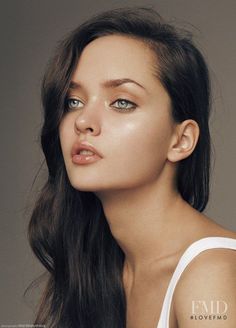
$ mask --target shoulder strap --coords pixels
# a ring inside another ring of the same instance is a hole
[[[161,313],[158,324],[157,328],[169,328],[169,317],[172,299],[175,287],[182,273],[187,266],[193,259],[195,257],[204,250],[216,248],[227,248],[231,249],[236,250],[236,239],[225,237],[205,237],[194,242],[187,248],[181,257],[174,272],[169,284],[164,300]]]

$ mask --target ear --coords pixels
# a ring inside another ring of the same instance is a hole
[[[198,140],[200,131],[198,124],[195,120],[188,119],[176,125],[172,140],[169,148],[167,156],[168,160],[172,162],[176,162],[186,158],[191,155],[191,154],[194,150]]]

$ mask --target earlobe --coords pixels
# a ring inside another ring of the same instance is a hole
[[[173,140],[170,146],[167,157],[169,161],[174,162],[176,162],[186,158],[191,155],[195,148],[199,137],[199,127],[197,122],[193,120],[189,119],[182,122],[178,125],[177,124],[176,129],[174,133]]]

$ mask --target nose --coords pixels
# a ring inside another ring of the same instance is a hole
[[[82,134],[87,134],[98,135],[100,132],[100,124],[99,119],[93,110],[87,108],[87,109],[79,113],[75,120],[75,125],[74,123],[75,131],[78,134],[84,133]]]

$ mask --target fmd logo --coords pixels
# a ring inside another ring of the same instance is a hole
[[[193,320],[226,320],[227,318],[227,313],[228,307],[227,303],[223,300],[212,300],[208,301],[202,300],[192,300],[192,313],[190,317]]]

